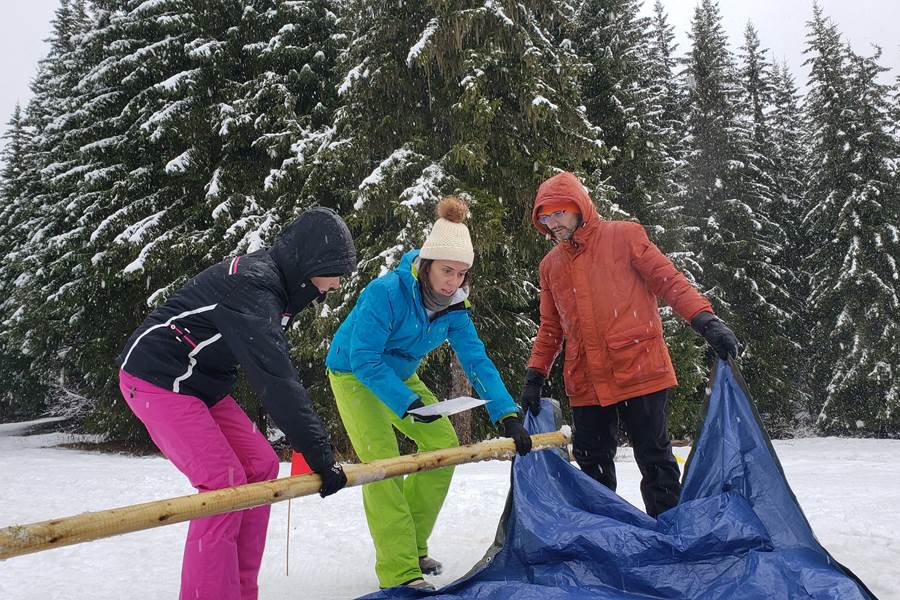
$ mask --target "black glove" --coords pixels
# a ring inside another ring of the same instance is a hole
[[[695,316],[691,323],[692,328],[704,338],[722,360],[726,360],[730,357],[737,358],[742,350],[739,342],[734,333],[716,316],[708,312],[703,312]]]
[[[524,409],[529,411],[534,416],[540,415],[541,407],[541,392],[545,379],[542,373],[534,369],[528,368],[526,371],[525,383],[519,398],[520,406]]]
[[[403,419],[409,416],[414,422],[425,423],[431,423],[441,418],[440,415],[435,415],[423,416],[408,412],[410,410],[425,407],[421,399],[418,398],[408,406],[407,411],[404,415]]]
[[[509,416],[502,421],[506,437],[512,438],[515,444],[516,451],[519,455],[523,456],[532,450],[532,441],[531,437],[524,427],[518,416]]]
[[[325,497],[335,493],[347,485],[347,478],[340,464],[336,463],[324,472],[319,473],[322,483],[319,491],[320,497]]]

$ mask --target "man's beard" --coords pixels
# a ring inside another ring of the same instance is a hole
[[[555,230],[551,230],[552,234],[558,243],[559,242],[570,240],[574,234],[574,233],[577,228],[577,224],[571,228],[560,228]]]

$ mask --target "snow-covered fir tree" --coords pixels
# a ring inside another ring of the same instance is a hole
[[[795,428],[807,428],[814,424],[808,409],[807,371],[810,355],[804,350],[809,347],[809,325],[806,299],[809,294],[809,277],[805,270],[803,257],[808,253],[802,220],[805,213],[805,171],[807,149],[804,142],[807,136],[805,117],[800,105],[800,94],[786,62],[773,65],[771,78],[772,98],[769,118],[772,148],[772,163],[773,191],[769,214],[785,233],[785,243],[774,262],[785,269],[786,287],[792,300],[791,311],[797,316],[787,324],[787,336],[798,353],[792,362],[794,387],[802,394],[795,419]]]
[[[646,226],[652,238],[663,243],[673,253],[681,252],[683,244],[680,200],[684,192],[676,175],[682,159],[679,143],[683,130],[681,95],[675,84],[674,36],[661,3],[657,3],[653,17],[639,17],[640,2],[629,0],[587,0],[580,5],[576,14],[573,37],[579,40],[575,47],[577,54],[585,63],[580,80],[588,117],[601,131],[605,145],[610,148],[610,158],[602,166],[600,176],[608,188],[607,197],[614,205],[613,214],[623,210],[626,218],[635,218]]]
[[[891,111],[891,121],[893,124],[892,131],[895,139],[900,141],[900,75],[898,75],[893,86],[893,101]]]
[[[795,316],[784,308],[790,303],[782,269],[772,261],[780,251],[780,229],[766,214],[772,193],[761,176],[764,160],[754,151],[750,119],[741,111],[743,90],[733,56],[728,48],[717,3],[711,0],[703,0],[696,10],[692,23],[692,49],[685,62],[685,75],[690,99],[685,177],[687,192],[686,210],[699,230],[694,242],[702,273],[699,277],[716,310],[734,329],[738,337],[746,346],[743,364],[752,393],[769,428],[776,433],[785,430],[794,409],[790,400],[794,393],[791,383],[794,366],[784,360],[784,349],[789,347],[784,324]]]
[[[225,231],[210,230],[208,238],[213,256],[252,251],[269,244],[282,228],[300,212],[316,204],[340,209],[334,201],[333,182],[320,186],[311,180],[320,165],[319,152],[333,135],[332,120],[337,104],[337,59],[347,40],[340,26],[339,3],[329,0],[284,3],[277,0],[257,3],[255,9],[245,9],[240,28],[246,40],[242,49],[247,73],[230,94],[234,99],[220,128],[223,144],[223,157],[213,173],[206,192],[207,207]],[[321,344],[323,336],[330,336],[332,329],[322,328],[318,310],[307,310],[297,317],[289,334],[304,383],[313,389],[322,381],[325,346]],[[316,395],[317,407],[340,450],[350,450],[331,396]],[[316,345],[310,356],[297,349],[313,338]]]
[[[766,150],[772,149],[763,145],[770,143],[770,137],[767,111],[773,95],[771,76],[772,68],[766,56],[767,50],[763,49],[756,28],[752,23],[748,22],[744,32],[744,43],[741,47],[739,57],[740,62],[739,75],[741,82],[741,100],[743,113],[750,118],[751,136],[756,144]]]
[[[644,223],[655,222],[649,213],[654,204],[653,197],[659,194],[656,175],[644,164],[657,156],[649,156],[648,145],[650,134],[646,129],[651,100],[645,69],[649,53],[646,17],[639,17],[640,2],[636,0],[584,0],[578,6],[573,21],[574,51],[584,63],[579,80],[588,117],[594,125],[600,128],[604,142],[610,150],[610,160],[601,166],[600,176],[608,185],[607,196],[619,218],[630,216]]]
[[[572,42],[559,38],[572,14],[567,3],[465,3],[462,7],[441,2],[385,3],[360,0],[348,3],[346,13],[351,32],[347,51],[342,58],[344,78],[338,89],[342,103],[336,115],[334,136],[311,177],[349,220],[360,252],[360,270],[332,311],[332,327],[346,314],[361,287],[396,264],[403,252],[421,244],[434,217],[434,205],[442,195],[456,193],[470,200],[472,215],[469,222],[476,251],[473,316],[494,360],[511,386],[520,381],[535,329],[537,264],[548,247],[530,224],[531,205],[539,182],[559,168],[584,172],[588,162],[602,159],[603,148],[580,107]],[[445,352],[428,361],[425,378],[438,387],[449,370],[449,354]]]
[[[811,367],[811,386],[820,427],[826,432],[886,435],[897,431],[900,418],[900,309],[900,275],[897,264],[900,259],[900,199],[896,184],[898,145],[889,133],[888,88],[877,80],[883,69],[877,62],[879,52],[873,57],[858,57],[841,40],[836,28],[817,6],[809,25],[808,49],[811,72],[807,108],[812,134],[807,204],[810,209],[804,221],[812,240],[807,269],[811,275],[810,314],[814,316],[811,345],[817,356]]]
[[[30,174],[26,154],[31,143],[30,131],[25,122],[25,116],[18,102],[6,125],[6,129],[2,137],[2,148],[0,148],[0,162],[2,166],[0,173],[0,255],[5,256],[19,244],[13,235],[12,226],[16,221],[16,210],[22,207],[20,203],[25,190],[25,178]],[[10,273],[8,269],[1,269],[0,280]],[[7,298],[9,293],[4,293],[2,297]]]
[[[22,183],[21,179],[27,168],[25,157],[26,146],[30,143],[29,133],[25,126],[21,106],[18,102],[7,124],[6,130],[2,137],[2,149],[0,149],[0,161],[2,165],[0,172],[0,196],[3,200],[0,209],[5,212],[9,198],[16,198],[22,195]],[[0,222],[5,223],[7,219],[3,218]]]
[[[239,45],[245,72],[228,93],[235,101],[220,106],[222,117],[219,132],[223,144],[222,156],[205,189],[206,203],[217,221],[227,226],[225,230],[211,229],[208,242],[214,255],[251,251],[267,244],[296,213],[314,204],[329,204],[304,191],[306,177],[322,139],[327,134],[336,102],[336,61],[341,42],[336,3],[331,0],[286,3],[270,0],[245,7],[239,27]]]
[[[67,396],[81,397],[80,388],[86,386],[97,403],[86,402],[94,427],[126,437],[142,434],[123,410],[108,370],[124,339],[154,305],[161,302],[189,276],[232,253],[258,249],[279,232],[278,216],[290,218],[301,205],[302,172],[313,131],[325,128],[334,100],[335,17],[331,2],[208,2],[101,0],[96,2],[92,28],[70,47],[54,44],[37,77],[31,128],[38,132],[26,159],[32,166],[24,180],[29,190],[13,231],[28,233],[28,243],[14,257],[24,265],[3,270],[21,284],[8,314],[16,314],[15,341],[44,362],[29,369]],[[76,29],[58,15],[56,37]],[[271,183],[275,169],[283,173],[281,187]],[[62,14],[84,15],[64,2]],[[65,86],[55,85],[58,72],[70,78]]]
[[[120,205],[93,232],[101,264],[110,261],[106,271],[141,300],[122,329],[125,336],[152,306],[165,300],[186,278],[229,255],[257,250],[270,242],[294,213],[318,200],[303,193],[302,171],[314,158],[308,140],[326,126],[332,103],[337,36],[333,1],[286,3],[269,0],[257,2],[161,2],[150,5],[133,3],[139,8],[110,19],[110,30],[97,36],[136,41],[95,74],[112,85],[122,71],[133,73],[125,93],[127,118],[126,143],[142,149],[126,170],[134,178]],[[147,54],[155,60],[137,70],[135,60]],[[137,37],[137,32],[155,32],[149,39]]]
[[[655,222],[647,225],[649,234],[693,283],[697,284],[695,274],[702,271],[688,242],[692,230],[684,209],[685,193],[681,172],[685,165],[685,118],[686,99],[683,89],[678,85],[675,35],[661,0],[656,0],[646,32],[650,39],[646,66],[650,111],[646,116],[647,128],[654,133],[646,151],[656,154],[662,186],[652,212]],[[669,425],[673,435],[687,439],[697,433],[700,417],[696,398],[706,373],[707,364],[703,359],[704,351],[692,330],[670,309],[664,307],[662,313],[666,339],[680,385],[671,396]]]
[[[208,117],[227,72],[218,65],[231,63],[216,36],[241,16],[240,7],[233,2],[182,2],[174,0],[151,2],[105,0],[97,4],[97,20],[81,48],[90,65],[78,85],[85,98],[80,112],[91,126],[79,150],[85,171],[80,192],[68,206],[80,221],[67,240],[79,248],[64,295],[56,303],[68,321],[66,340],[80,348],[68,367],[71,386],[80,378],[96,398],[91,414],[97,428],[124,436],[144,435],[118,400],[115,382],[98,367],[111,364],[125,338],[157,300],[205,263],[206,248],[197,241],[196,230],[204,228],[210,219],[196,207],[209,165],[219,155],[213,123]],[[95,332],[103,328],[108,334],[98,337]],[[148,303],[155,290],[162,291]]]
[[[786,261],[793,257],[795,262],[786,262],[792,272],[799,273],[798,250],[800,222],[804,213],[802,204],[804,189],[804,176],[806,160],[806,149],[804,142],[807,137],[805,116],[801,108],[801,99],[795,80],[786,63],[782,62],[773,66],[771,78],[772,96],[769,118],[771,135],[774,188],[771,216],[788,234],[788,247],[795,250],[786,253]]]
[[[771,66],[766,56],[767,50],[762,48],[756,28],[748,21],[744,33],[744,43],[739,50],[738,59],[738,78],[740,86],[740,117],[749,137],[749,147],[753,159],[745,165],[750,180],[757,192],[760,212],[769,213],[775,196],[774,164],[772,159],[774,152],[769,113],[772,100]],[[783,246],[784,240],[779,238],[778,242]]]
[[[75,155],[77,146],[69,135],[73,128],[72,115],[78,102],[75,86],[82,68],[79,58],[79,40],[89,24],[84,0],[62,0],[53,17],[48,55],[38,64],[38,72],[31,85],[33,96],[26,107],[24,123],[30,133],[23,150],[23,163],[26,167],[19,179],[18,194],[9,197],[4,225],[7,239],[11,240],[5,258],[4,281],[13,283],[13,287],[6,287],[3,302],[4,326],[8,353],[20,355],[12,362],[28,365],[28,385],[15,386],[13,393],[18,395],[21,403],[35,407],[43,407],[49,396],[62,393],[57,382],[64,377],[63,360],[72,348],[66,338],[67,316],[57,303],[66,292],[74,275],[69,269],[75,248],[69,245],[75,220],[68,205],[80,170]]]
[[[29,357],[20,351],[17,338],[8,325],[16,310],[15,305],[10,301],[16,286],[15,271],[7,267],[0,269],[0,334],[0,377],[5,382],[0,398],[0,420],[18,420],[35,416],[43,407],[43,398],[33,393],[26,393],[32,382],[29,373]],[[0,155],[2,166],[0,173],[0,256],[5,257],[20,244],[11,226],[15,221],[16,209],[21,207],[20,201],[24,191],[24,179],[29,171],[25,154],[30,143],[30,133],[24,122],[25,118],[18,102],[2,137],[3,145]]]
[[[764,263],[748,269],[750,273],[755,271],[768,281],[763,293],[770,308],[770,317],[778,316],[777,321],[767,323],[762,337],[767,345],[758,345],[751,356],[761,363],[758,367],[772,375],[771,387],[765,391],[770,405],[763,407],[769,428],[780,431],[788,430],[803,411],[802,366],[802,344],[805,324],[802,319],[805,290],[797,266],[795,248],[788,236],[797,229],[788,229],[782,219],[794,207],[793,218],[799,213],[779,188],[779,182],[789,178],[791,173],[780,175],[774,128],[774,89],[773,68],[766,56],[768,51],[762,48],[756,28],[749,22],[744,31],[744,41],[739,54],[739,69],[741,117],[749,134],[749,156],[745,163],[747,180],[754,209],[764,224],[758,234],[760,242],[765,246]],[[803,121],[790,125],[796,130]]]
[[[845,74],[846,52],[836,27],[823,13],[821,7],[814,5],[813,17],[807,24],[806,65],[809,69],[808,88],[803,107],[809,126],[804,141],[808,149],[803,206],[806,210],[800,231],[803,236],[801,248],[805,250],[804,266],[810,277],[811,292],[807,303],[810,331],[809,348],[815,348],[827,335],[835,314],[826,319],[817,314],[818,308],[812,292],[821,285],[823,270],[828,262],[834,264],[840,260],[837,256],[824,260],[823,250],[832,238],[832,223],[812,218],[813,213],[821,212],[826,203],[832,207],[829,212],[836,213],[849,193],[849,153],[848,132],[851,126],[849,120],[849,84]],[[828,364],[827,354],[824,347],[812,356],[809,362],[809,377],[808,388],[811,394],[807,411],[817,417],[824,403],[825,388],[832,375],[832,365]]]

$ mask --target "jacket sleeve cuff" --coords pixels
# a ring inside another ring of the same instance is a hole
[[[512,413],[507,413],[500,417],[496,422],[498,425],[503,423],[505,420],[511,417],[518,417],[518,413],[516,412],[510,412]]]
[[[719,319],[711,312],[703,311],[694,316],[691,321],[691,326],[696,332],[702,336],[704,335],[705,330],[710,323]]]
[[[539,359],[537,360],[533,359],[528,362],[527,366],[526,375],[528,371],[534,371],[542,375],[545,379],[549,375],[550,367],[553,365],[547,366],[543,365]]]
[[[308,452],[304,453],[296,448],[294,450],[301,453],[311,468],[314,472],[320,474],[330,469],[336,462],[334,455],[330,447],[318,455],[314,455]]]
[[[546,380],[547,376],[545,373],[538,369],[531,367],[527,367],[526,372],[525,381],[526,385],[533,385],[542,386]]]
[[[702,306],[694,310],[687,315],[683,315],[688,323],[691,323],[699,314],[706,313],[715,314],[714,310],[709,306]]]

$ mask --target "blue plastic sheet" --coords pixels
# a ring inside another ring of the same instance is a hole
[[[832,558],[818,542],[786,481],[780,464],[736,369],[720,360],[714,375],[702,432],[689,458],[680,505],[653,519],[578,470],[553,451],[534,452],[513,462],[511,491],[494,546],[466,576],[433,593],[393,587],[364,597],[368,599],[406,598],[560,600],[564,599],[643,600],[654,598],[679,599],[751,599],[796,598],[823,600],[869,600],[875,598],[856,577]],[[528,418],[526,425],[532,432],[554,430],[553,413],[547,401],[538,419]]]

